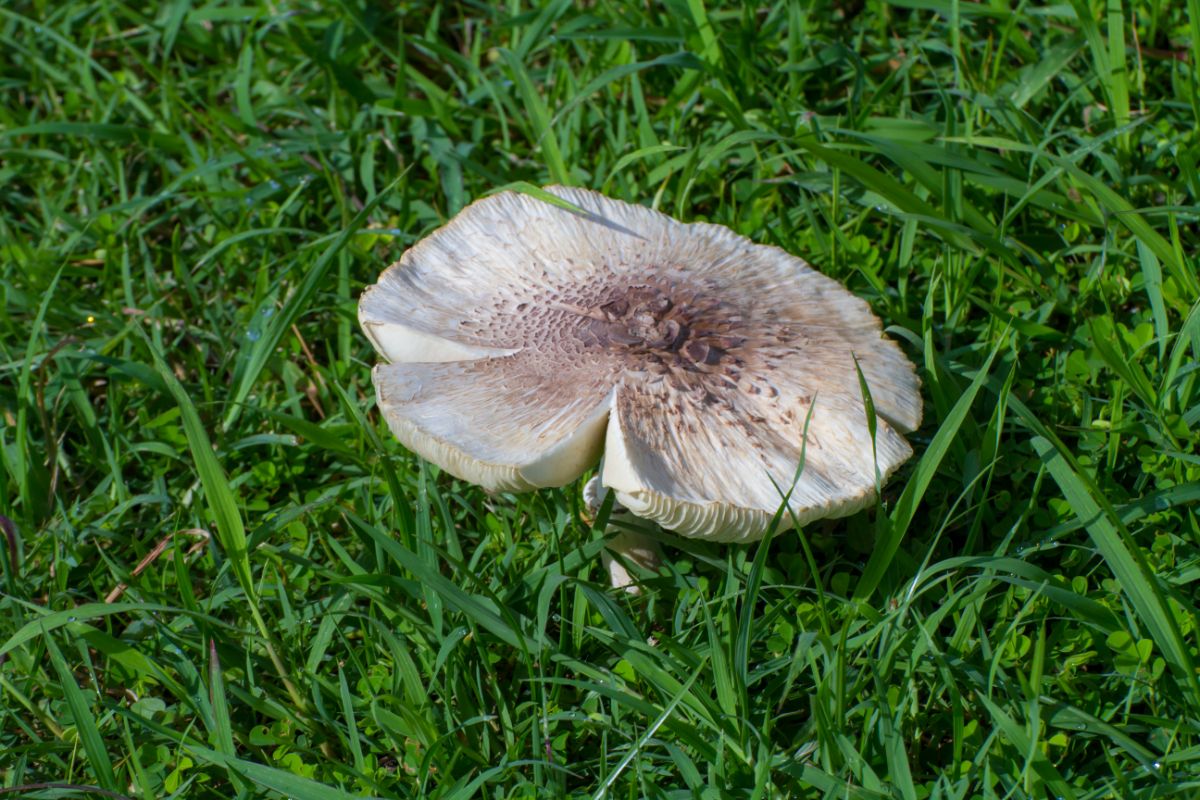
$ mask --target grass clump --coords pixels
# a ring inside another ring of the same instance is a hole
[[[161,4],[29,0],[0,7],[4,91],[0,107],[0,514],[8,521],[0,561],[0,791],[35,797],[516,797],[1157,798],[1200,792],[1200,684],[1197,677],[1200,295],[1196,269],[1200,3],[878,2],[443,4]],[[599,535],[580,514],[579,488],[491,498],[424,465],[393,442],[372,406],[369,347],[354,325],[356,294],[407,246],[480,195],[512,183],[585,185],[692,220],[711,220],[803,256],[868,299],[921,368],[928,410],[913,459],[874,510],[742,548],[679,540],[640,598],[604,588]]]

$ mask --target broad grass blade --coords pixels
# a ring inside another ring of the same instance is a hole
[[[1097,490],[1090,480],[1068,462],[1060,448],[1042,436],[1035,436],[1032,441],[1033,447],[1062,491],[1070,506],[1084,526],[1136,611],[1140,622],[1145,625],[1166,660],[1189,686],[1195,699],[1200,701],[1200,685],[1197,681],[1194,663],[1175,616],[1157,582],[1139,547],[1130,540],[1111,508],[1103,508],[1095,499]]]
[[[43,631],[50,660],[58,676],[70,713],[89,763],[100,786],[111,793],[120,791],[112,762],[87,699],[70,668],[52,637]]]
[[[891,521],[871,555],[853,595],[854,600],[866,600],[875,592],[905,535],[919,504],[969,412],[980,389],[986,382],[993,361],[1001,345],[997,345],[966,389],[954,405],[927,448],[902,494],[891,516]]]

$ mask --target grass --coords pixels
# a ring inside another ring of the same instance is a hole
[[[1200,794],[1200,690],[1197,604],[1200,579],[1200,289],[1195,256],[1200,238],[1200,3],[782,0],[754,8],[698,0],[519,3],[162,3],[17,0],[0,10],[0,514],[12,524],[0,560],[0,797],[337,797],[1160,798]],[[370,347],[355,325],[356,294],[401,252],[473,199],[508,185],[584,185],[691,220],[711,220],[803,256],[869,300],[921,370],[927,410],[912,462],[890,483],[878,508],[743,547],[670,540],[667,562],[638,598],[607,589],[599,558],[603,537],[581,513],[580,487],[492,498],[423,464],[393,441],[373,406]]]

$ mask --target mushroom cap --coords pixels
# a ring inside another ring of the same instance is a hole
[[[385,360],[372,371],[380,409],[400,442],[448,472],[496,492],[566,485],[603,457],[599,479],[630,512],[686,536],[722,541],[750,541],[762,537],[786,495],[789,510],[780,525],[852,513],[872,503],[876,489],[912,452],[902,434],[919,426],[922,408],[916,371],[863,300],[778,247],[758,245],[720,225],[681,223],[661,213],[581,189],[550,187],[546,190],[580,209],[575,212],[520,193],[504,192],[479,200],[404,253],[359,300],[359,323]],[[869,389],[877,419],[873,442],[855,361]]]

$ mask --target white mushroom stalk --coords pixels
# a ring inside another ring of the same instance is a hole
[[[379,406],[398,440],[448,472],[491,490],[521,491],[570,483],[604,456],[599,480],[628,511],[684,536],[736,543],[761,538],[790,488],[782,528],[817,518],[850,514],[873,502],[878,484],[912,454],[903,436],[921,423],[921,399],[915,370],[863,301],[801,260],[775,247],[758,245],[720,225],[681,223],[658,212],[584,190],[554,187],[547,190],[587,212],[579,213],[510,191],[479,200],[401,256],[360,299],[361,326],[386,361],[373,370]],[[873,441],[855,360],[873,398],[876,431]],[[805,465],[793,487],[802,451]]]
[[[633,594],[639,594],[636,577],[627,569],[627,564],[635,565],[647,571],[653,572],[661,565],[662,550],[654,539],[640,532],[624,527],[621,523],[628,512],[614,502],[604,533],[606,537],[606,549],[602,553],[602,561],[613,587],[623,589]],[[608,490],[601,485],[598,475],[592,477],[583,487],[583,499],[589,514],[595,517],[599,513]]]

